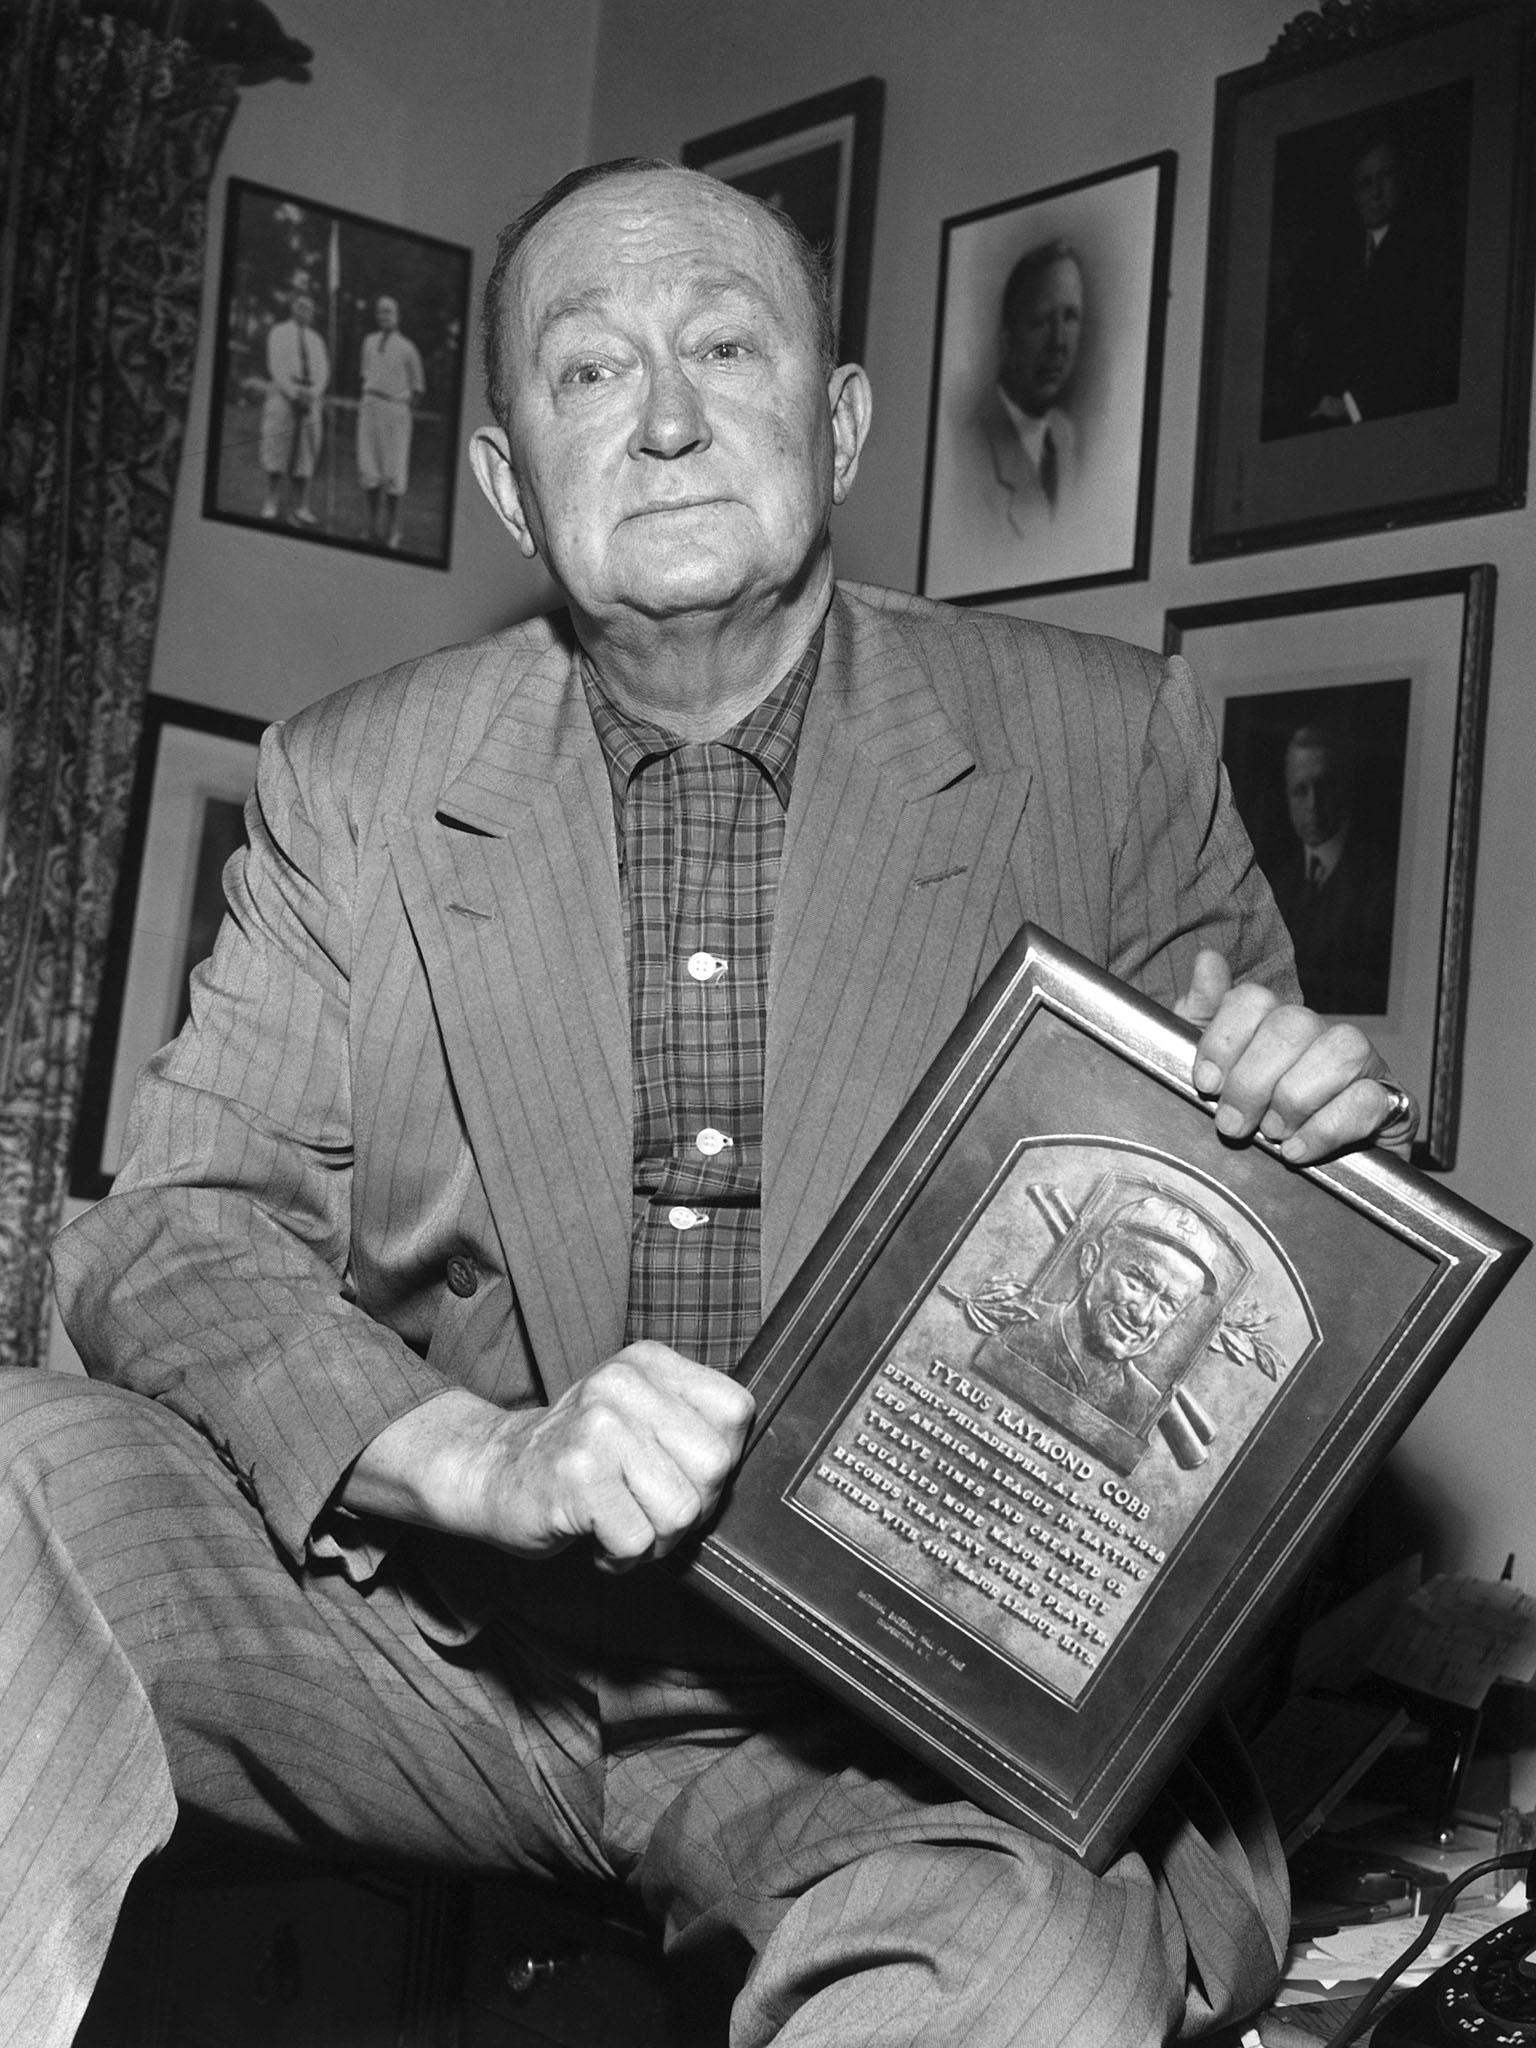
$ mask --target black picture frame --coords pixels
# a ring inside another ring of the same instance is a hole
[[[225,906],[221,878],[224,862],[244,838],[243,807],[253,783],[263,721],[155,693],[148,695],[101,980],[72,1148],[69,1192],[74,1198],[94,1200],[108,1192],[115,1174],[134,1081],[146,1058],[175,1035],[186,1015],[190,971],[210,952]]]
[[[1484,743],[1497,581],[1493,565],[1479,564],[1171,609],[1165,619],[1164,652],[1185,654],[1199,677],[1215,717],[1239,809],[1297,940],[1304,995],[1313,1007],[1360,1022],[1424,1112],[1411,1157],[1420,1168],[1445,1171],[1456,1162]],[[1298,907],[1299,855],[1284,811],[1282,778],[1288,741],[1303,728],[1352,754],[1360,828],[1349,827],[1344,863],[1310,906]],[[1391,943],[1370,970],[1382,976],[1386,1004],[1360,1003],[1358,986],[1331,980],[1331,961],[1370,957],[1384,913]],[[1356,900],[1329,908],[1329,894],[1344,879]],[[1369,857],[1352,872],[1348,847]]]
[[[449,569],[469,320],[471,252],[460,245],[233,176],[227,185],[203,506],[208,519],[438,570]],[[393,299],[399,322],[381,357],[375,353],[380,299]],[[301,405],[288,390],[297,374],[318,387],[312,404]],[[313,315],[301,342],[294,329],[296,303],[307,298]]]
[[[1165,151],[950,218],[943,225],[918,577],[923,594],[959,603],[977,603],[1147,578],[1150,560],[1156,452],[1177,158]],[[1043,257],[1040,292],[1064,277],[1080,317],[1076,344],[1044,342],[1062,350],[1033,409],[1042,428],[1009,404],[1000,380],[1005,295],[1017,263]],[[1033,453],[1032,434],[1051,434],[1051,454]],[[1051,489],[1041,480],[1048,460],[1057,472]],[[1053,388],[1065,358],[1068,382]]]
[[[682,143],[681,160],[759,198],[771,200],[788,214],[813,247],[826,252],[840,363],[862,362],[866,340],[885,89],[882,78],[870,76]]]
[[[1355,44],[1267,62],[1218,78],[1191,546],[1196,561],[1524,505],[1532,341],[1531,183],[1536,21],[1523,0],[1502,0],[1365,48]],[[1387,230],[1365,272],[1366,228]],[[1388,168],[1392,195],[1365,189]]]
[[[1529,1247],[1525,1240],[1379,1149],[1296,1170],[1265,1143],[1226,1145],[1190,1082],[1196,1031],[1028,926],[1005,955],[737,1369],[758,1397],[754,1431],[717,1522],[686,1565],[698,1588],[981,1803],[1102,1870],[1285,1598]],[[1076,1378],[1054,1346],[1075,1317],[1119,1363]],[[1139,1261],[1155,1269],[1139,1283],[1159,1314],[1128,1309],[1124,1277]]]

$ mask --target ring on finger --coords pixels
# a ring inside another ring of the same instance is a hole
[[[1377,1084],[1387,1098],[1387,1113],[1376,1133],[1376,1142],[1401,1143],[1410,1140],[1417,1131],[1420,1118],[1419,1104],[1408,1090],[1389,1080],[1378,1077]]]

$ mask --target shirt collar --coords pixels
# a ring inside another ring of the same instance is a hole
[[[1014,402],[1002,386],[997,385],[997,395],[1019,439],[1030,459],[1038,467],[1046,431],[1050,430],[1059,447],[1068,429],[1066,415],[1059,407],[1053,406],[1043,415],[1028,414]]]
[[[816,630],[801,655],[765,698],[716,742],[751,758],[772,785],[782,807],[788,809],[804,712],[819,664],[825,625]],[[632,777],[646,762],[676,750],[685,741],[657,722],[620,710],[604,693],[584,655],[580,662],[581,678],[592,720],[605,759],[617,809],[621,812]]]
[[[1320,881],[1327,881],[1331,878],[1342,857],[1349,829],[1347,822],[1331,839],[1306,849],[1306,871],[1309,875],[1315,872]]]

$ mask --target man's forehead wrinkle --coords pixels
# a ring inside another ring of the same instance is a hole
[[[682,252],[668,250],[662,256],[635,258],[619,253],[615,259],[619,273],[614,280],[563,289],[542,308],[531,307],[534,340],[539,341],[565,321],[607,317],[623,306],[625,279],[622,268],[627,262],[647,269],[660,260],[665,265],[660,281],[663,294],[686,309],[731,297],[749,300],[760,307],[771,308],[777,303],[771,289],[754,273],[721,263],[715,251]]]
[[[794,268],[755,216],[735,195],[690,172],[613,180],[574,195],[536,224],[518,258],[519,286],[529,324],[542,333],[557,305],[580,307],[582,296],[650,267],[677,268],[701,278],[711,273],[771,302],[781,296]],[[591,285],[549,290],[550,306],[539,308],[539,278],[550,263],[593,279]],[[743,256],[755,267],[742,268]]]

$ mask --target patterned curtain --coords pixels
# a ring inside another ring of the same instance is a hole
[[[94,1008],[140,728],[199,322],[209,178],[237,99],[237,72],[124,20],[82,17],[78,0],[4,0],[0,7],[0,189],[5,194],[0,260],[0,1365],[40,1364],[48,1319],[47,1247],[61,1214],[73,1120]]]

